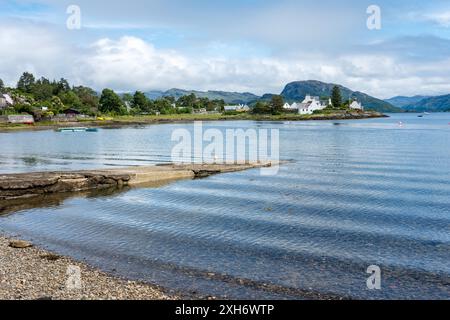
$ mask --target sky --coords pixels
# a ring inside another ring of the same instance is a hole
[[[381,98],[403,95],[433,95],[450,94],[450,0],[418,0],[332,0],[223,0],[130,0],[124,1],[90,0],[0,0],[0,77],[7,85],[14,86],[24,70],[51,79],[67,78],[73,85],[85,85],[100,90],[107,87],[120,92],[139,90],[145,91],[175,88],[202,90],[220,90],[256,93],[280,93],[288,82],[302,80],[316,80],[335,83]],[[374,5],[380,9],[380,28],[369,29],[366,22],[373,14],[367,12],[368,7]],[[72,9],[74,4],[79,11],[79,16]]]

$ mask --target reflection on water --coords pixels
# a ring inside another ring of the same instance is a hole
[[[25,211],[29,209],[46,208],[55,208],[64,204],[66,200],[74,198],[93,198],[110,197],[119,193],[128,191],[129,187],[122,187],[121,189],[115,188],[96,190],[91,190],[82,192],[64,193],[49,194],[35,197],[0,201],[0,216],[6,216],[6,215],[21,211]]]
[[[0,229],[33,241],[59,253],[71,255],[116,274],[143,280],[192,294],[224,296],[234,298],[288,298],[345,297],[375,299],[382,298],[449,298],[450,206],[450,116],[446,114],[431,115],[423,118],[408,114],[386,119],[348,121],[302,122],[225,122],[209,123],[204,126],[223,130],[237,127],[280,128],[281,158],[294,160],[284,165],[277,176],[261,176],[257,170],[213,176],[206,179],[181,181],[156,188],[140,188],[102,196],[72,197],[51,201],[40,207],[6,207],[5,212],[19,211],[0,218]],[[169,124],[138,129],[102,130],[96,135],[59,135],[55,132],[0,134],[0,142],[6,147],[0,158],[2,172],[87,168],[169,162],[171,146],[170,136],[173,129],[188,126],[184,124]],[[367,268],[371,265],[379,265],[382,271],[382,291],[369,291],[366,286]],[[35,157],[49,162],[28,167],[21,161],[25,157]],[[48,148],[34,147],[43,141],[48,141]]]

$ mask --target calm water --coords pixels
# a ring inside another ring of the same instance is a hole
[[[319,295],[365,298],[450,298],[450,114],[434,114],[421,118],[410,115],[393,115],[388,119],[329,122],[234,122],[204,123],[206,128],[280,128],[280,158],[293,161],[283,166],[277,176],[261,176],[258,170],[214,176],[203,180],[183,181],[155,188],[133,189],[119,193],[46,200],[37,208],[25,209],[0,217],[0,230],[32,241],[54,251],[82,259],[113,273],[154,283],[170,289],[202,295],[212,295],[238,298],[313,298]],[[190,124],[171,124],[136,128],[101,130],[97,133],[62,134],[49,131],[0,134],[0,172],[19,172],[131,165],[146,165],[170,161],[171,133],[176,128],[192,128]],[[369,291],[366,286],[368,265],[379,265],[382,270],[382,291]]]

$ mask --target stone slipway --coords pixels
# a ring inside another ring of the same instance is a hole
[[[253,164],[227,164],[223,165],[215,164],[164,165],[135,167],[111,169],[63,172],[44,172],[0,175],[0,200],[10,200],[26,198],[51,194],[117,188],[122,188],[125,186],[136,186],[148,184],[155,184],[174,180],[185,179],[203,178],[211,175],[229,172],[236,172],[254,168],[271,167],[273,163],[255,163]]]

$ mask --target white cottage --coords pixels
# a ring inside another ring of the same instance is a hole
[[[325,109],[327,106],[321,103],[319,97],[313,97],[309,95],[307,95],[303,101],[303,102],[299,104],[298,111],[299,109],[299,114],[303,115],[312,114],[315,112],[313,111],[321,110]]]
[[[0,109],[1,109],[5,108],[9,106],[13,106],[14,104],[14,102],[10,95],[6,94],[0,94]]]
[[[282,107],[286,110],[298,110],[299,106],[299,104],[294,102],[291,106],[289,103],[284,103],[286,104]]]
[[[245,112],[246,112],[250,111],[250,107],[247,105],[239,104],[241,105],[232,105],[224,106],[224,110],[227,111]]]
[[[364,108],[361,103],[357,101],[353,101],[350,105],[350,107],[349,105],[350,109],[360,110],[364,110]]]

